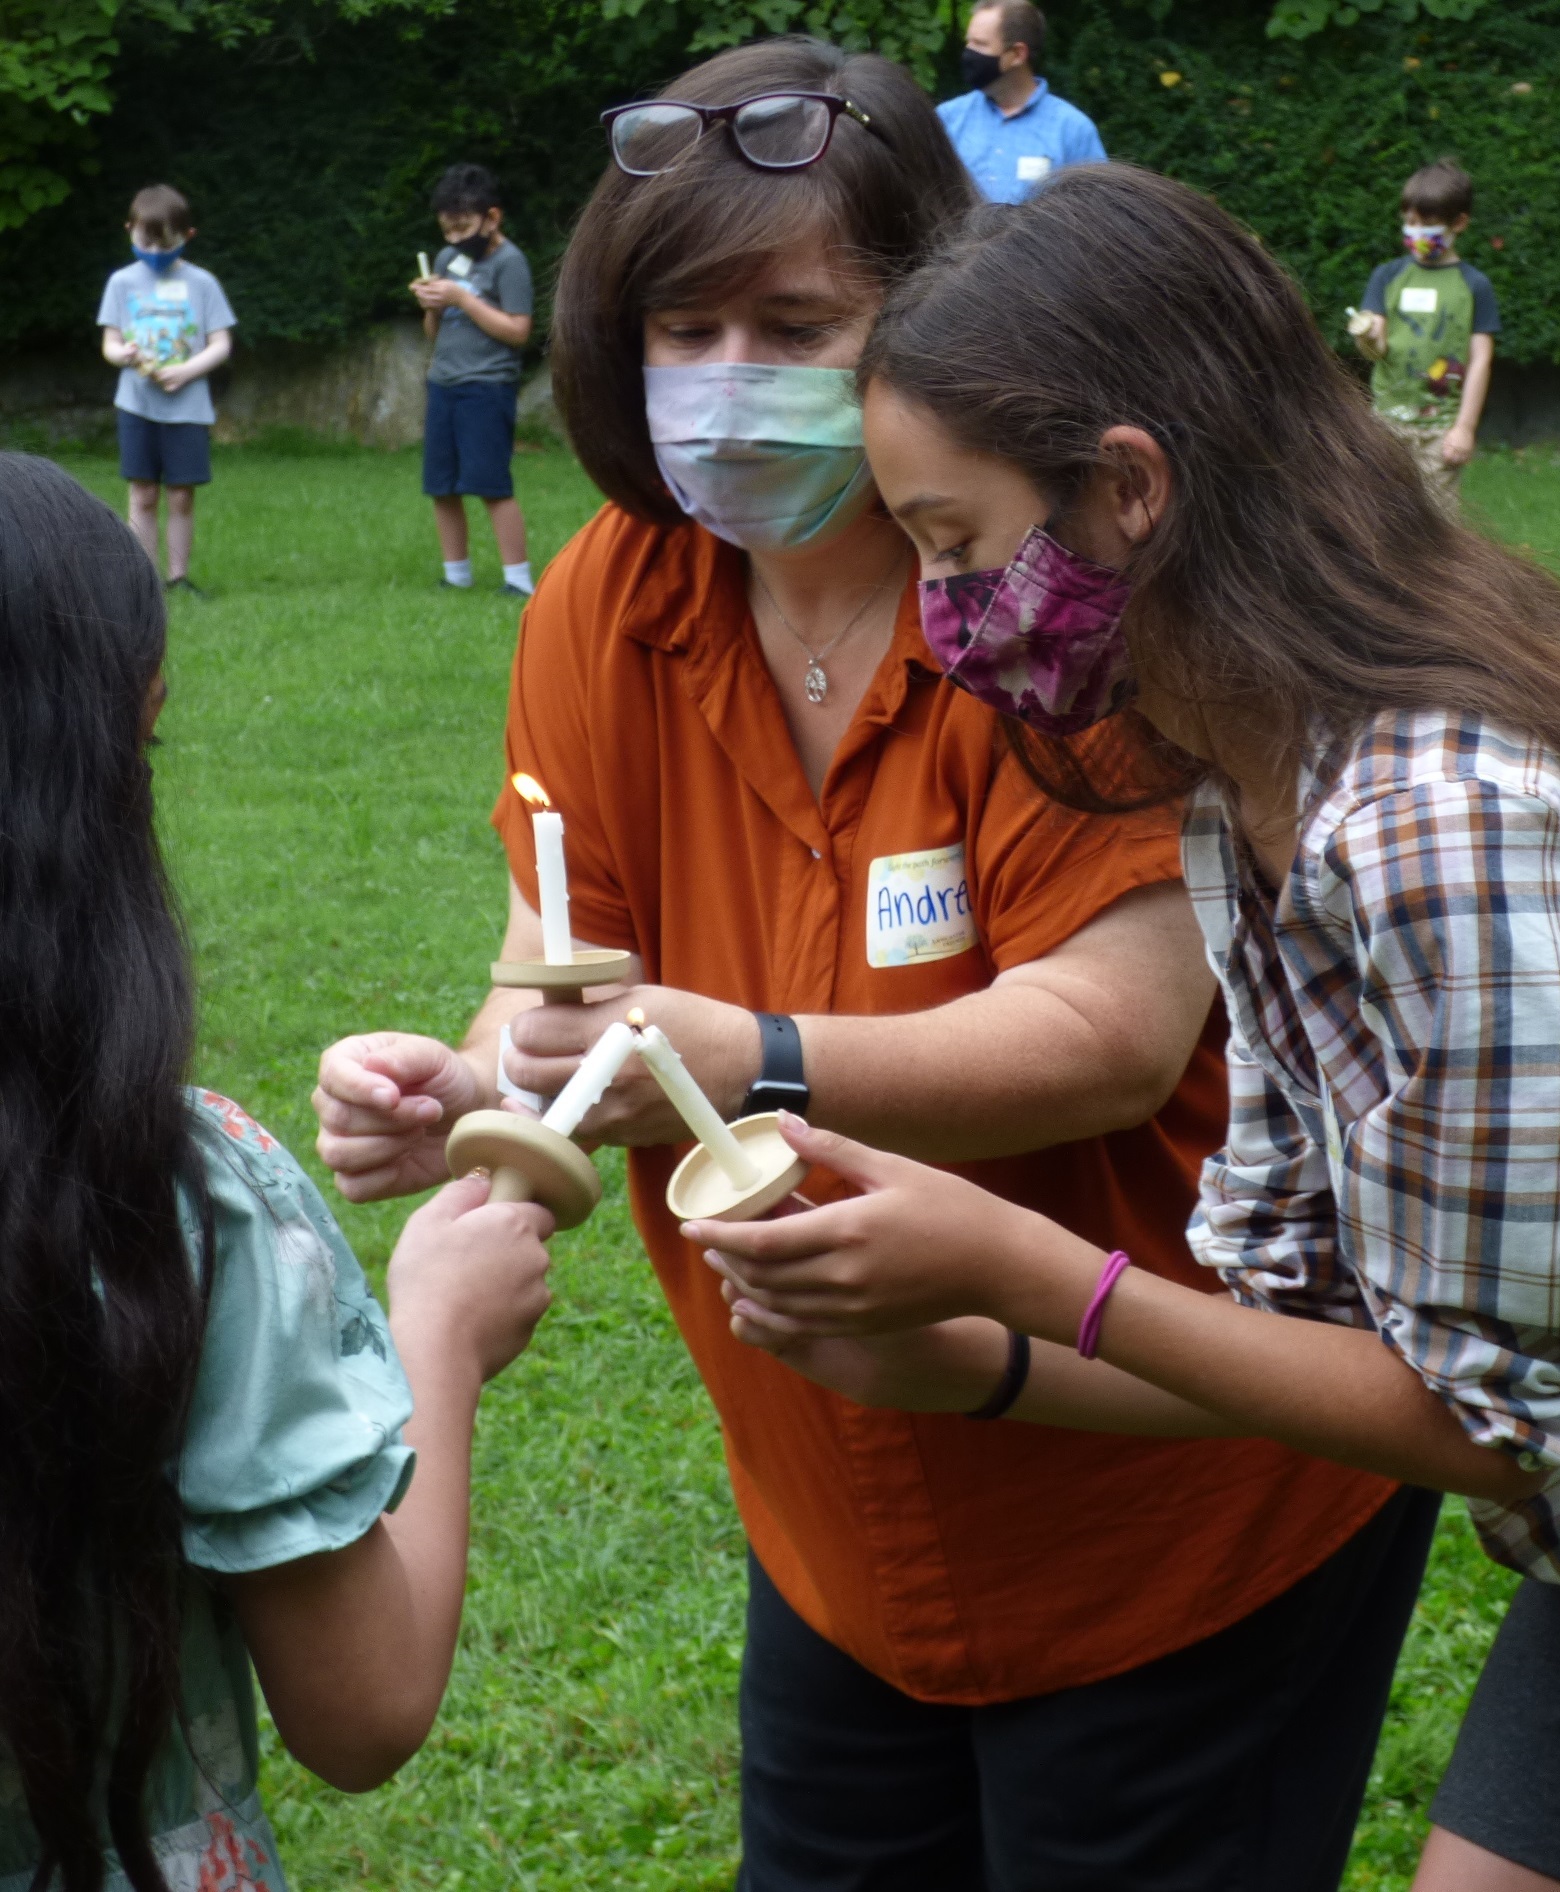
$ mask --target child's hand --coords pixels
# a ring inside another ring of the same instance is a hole
[[[983,1404],[1002,1377],[1008,1358],[1008,1331],[994,1322],[971,1316],[892,1335],[859,1338],[819,1338],[791,1333],[763,1319],[734,1316],[730,1325],[736,1339],[772,1355],[801,1376],[863,1406],[908,1411],[971,1411]],[[722,1288],[729,1307],[740,1297],[728,1280]]]
[[[1443,464],[1449,467],[1457,467],[1466,464],[1473,456],[1475,449],[1475,439],[1473,430],[1458,423],[1448,430],[1441,444],[1441,456]]]
[[[165,363],[153,370],[152,377],[165,392],[173,393],[186,384],[193,378],[187,363]]]
[[[1089,1287],[1078,1297],[1077,1257],[1094,1253],[1059,1227],[956,1176],[816,1129],[783,1112],[779,1121],[784,1139],[805,1160],[825,1167],[863,1192],[795,1215],[748,1223],[685,1222],[683,1236],[706,1250],[705,1259],[736,1291],[732,1313],[796,1336],[862,1338],[929,1326],[970,1313],[1006,1322],[1014,1300],[1025,1304],[1025,1330],[1048,1338],[1048,1327],[1026,1325],[1031,1310],[1049,1301],[1040,1318],[1075,1331]],[[1099,1263],[1085,1261],[1091,1287]]]
[[[436,312],[449,307],[457,307],[471,294],[465,287],[447,278],[437,277],[432,279],[414,281],[410,286],[419,304],[425,311]]]
[[[389,1265],[388,1282],[392,1324],[400,1344],[402,1331],[415,1335],[419,1347],[455,1352],[475,1367],[482,1381],[490,1380],[524,1350],[551,1300],[545,1281],[550,1258],[543,1244],[554,1228],[552,1216],[538,1204],[491,1204],[487,1180],[472,1176],[449,1184],[409,1218]]]

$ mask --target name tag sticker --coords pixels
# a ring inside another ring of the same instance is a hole
[[[868,880],[866,926],[868,964],[877,969],[953,957],[974,947],[978,938],[965,869],[963,844],[957,843],[940,848],[880,857],[871,862]]]
[[[464,278],[470,275],[473,267],[471,259],[463,253],[457,253],[446,266],[446,274],[458,278]]]
[[[189,285],[182,281],[158,283],[155,293],[156,299],[162,302],[170,302],[189,303]]]
[[[1399,301],[1399,307],[1402,312],[1416,314],[1430,314],[1435,312],[1438,306],[1438,290],[1433,287],[1408,286],[1402,290]]]
[[[1018,157],[1016,163],[1016,174],[1019,182],[1036,182],[1046,177],[1052,167],[1052,160],[1046,155],[1024,155]]]

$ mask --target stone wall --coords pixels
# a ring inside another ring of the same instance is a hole
[[[390,450],[416,444],[422,437],[425,374],[430,348],[418,321],[401,319],[374,325],[352,342],[325,347],[270,343],[251,350],[239,345],[233,361],[212,378],[218,417],[215,439],[231,443],[254,439],[274,429],[294,429]],[[33,351],[0,366],[0,437],[16,444],[45,447],[106,439],[113,432],[112,402],[118,372],[86,348]],[[528,377],[521,394],[521,421],[528,430],[558,431],[545,366]]]
[[[326,347],[271,343],[251,350],[240,345],[233,362],[212,378],[218,411],[217,440],[248,441],[276,428],[295,429],[381,448],[405,447],[421,440],[424,378],[430,349],[417,320],[397,319],[372,326],[351,342]],[[0,440],[35,448],[111,437],[115,371],[86,347],[30,352],[0,364]],[[1560,366],[1520,366],[1497,359],[1480,442],[1514,446],[1560,441]],[[561,433],[545,364],[529,375],[521,391],[520,422],[523,431]]]

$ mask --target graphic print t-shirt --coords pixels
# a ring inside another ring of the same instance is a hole
[[[1372,394],[1376,410],[1392,420],[1433,427],[1448,427],[1456,421],[1473,334],[1497,334],[1501,327],[1498,305],[1490,279],[1463,261],[1425,268],[1407,256],[1373,270],[1361,306],[1363,310],[1386,316],[1388,353],[1372,370]]]
[[[211,331],[235,327],[236,318],[216,277],[209,272],[181,260],[161,275],[139,260],[113,274],[108,280],[97,316],[97,325],[115,327],[140,350],[143,366],[183,362],[203,350]],[[121,369],[114,406],[154,421],[212,424],[215,416],[207,378],[203,376],[169,394],[138,366]]]
[[[523,352],[489,336],[461,309],[449,307],[443,310],[427,379],[445,387],[469,381],[519,382]],[[533,313],[533,287],[531,271],[523,253],[504,237],[489,256],[476,262],[451,246],[442,247],[435,260],[434,275],[452,279],[507,315]]]

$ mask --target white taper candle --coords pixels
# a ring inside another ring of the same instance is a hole
[[[545,963],[555,965],[572,965],[573,957],[562,816],[554,811],[544,810],[533,813],[532,820],[537,865]]]
[[[748,1188],[760,1181],[760,1172],[687,1070],[674,1047],[658,1027],[650,1025],[639,1032],[636,1049],[690,1129],[735,1187]]]
[[[544,1126],[566,1136],[572,1135],[588,1112],[599,1100],[636,1047],[635,1034],[625,1023],[614,1023],[607,1028],[582,1060],[575,1073],[541,1118]]]

